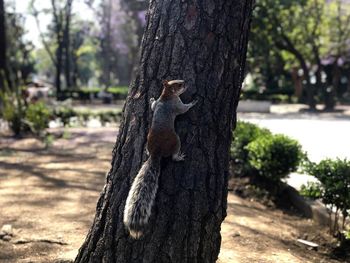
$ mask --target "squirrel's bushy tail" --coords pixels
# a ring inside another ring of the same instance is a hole
[[[128,229],[132,237],[137,239],[142,236],[144,227],[146,226],[149,220],[151,214],[151,210],[154,202],[158,187],[158,181],[160,170],[160,159],[155,159],[150,157],[143,165],[134,180],[130,190],[128,194],[124,211],[124,216],[123,221],[125,225]]]

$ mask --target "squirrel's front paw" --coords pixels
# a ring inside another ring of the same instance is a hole
[[[184,154],[180,152],[178,153],[173,155],[172,158],[173,160],[178,162],[179,161],[184,161],[185,159],[185,154]]]
[[[157,101],[156,102],[155,98],[150,98],[150,100],[151,110],[154,111],[155,109],[155,108]]]
[[[191,102],[191,107],[195,106],[198,102],[198,100],[195,100]]]

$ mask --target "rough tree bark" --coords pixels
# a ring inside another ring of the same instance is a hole
[[[226,207],[229,152],[232,130],[236,120],[236,111],[244,72],[248,35],[252,9],[252,0],[195,0],[191,1],[163,0],[154,0],[150,2],[145,35],[142,44],[139,72],[131,87],[123,112],[123,118],[115,147],[113,151],[112,167],[107,176],[106,183],[98,202],[94,222],[80,250],[75,262],[163,262],[216,262],[219,253],[221,240],[220,227],[226,215]],[[188,89],[182,96],[184,103],[198,98],[198,104],[186,114],[179,116],[176,122],[176,129],[180,137],[186,157],[185,162],[179,163],[163,159],[158,191],[149,226],[143,238],[136,241],[131,239],[125,229],[122,220],[125,201],[133,179],[146,158],[145,146],[147,133],[151,119],[149,99],[160,95],[162,79],[185,79]]]

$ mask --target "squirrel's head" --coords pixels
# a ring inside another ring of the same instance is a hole
[[[165,80],[163,82],[163,91],[164,95],[169,96],[179,96],[183,93],[184,93],[186,89],[184,85],[184,80],[173,80],[169,81]]]

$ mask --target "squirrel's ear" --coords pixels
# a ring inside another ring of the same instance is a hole
[[[163,83],[162,81],[163,86],[168,86],[168,80],[163,80]]]

